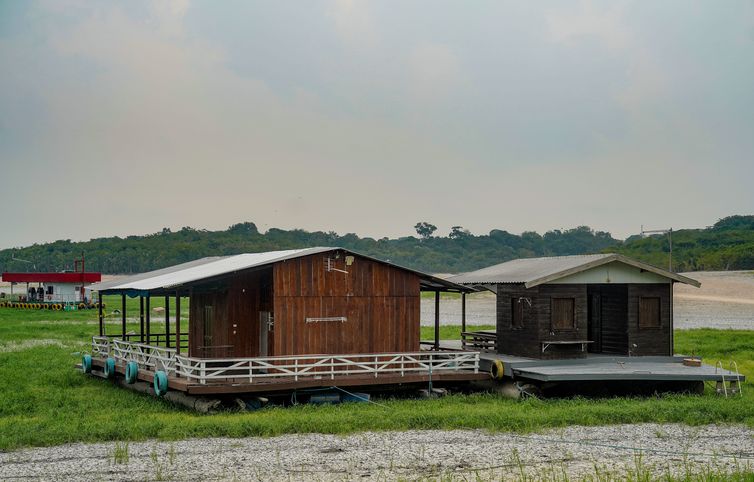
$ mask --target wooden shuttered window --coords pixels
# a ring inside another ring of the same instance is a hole
[[[511,297],[511,329],[519,329],[523,328],[524,324],[523,313],[524,305],[525,301],[518,297]]]
[[[552,298],[551,307],[551,325],[553,330],[570,330],[575,328],[575,298]]]
[[[660,303],[660,297],[639,297],[639,328],[658,328],[661,326]]]

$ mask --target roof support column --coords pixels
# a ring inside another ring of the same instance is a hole
[[[103,297],[101,292],[98,292],[98,309],[99,331],[99,336],[104,336],[104,316],[103,312],[102,299]]]
[[[669,284],[670,288],[669,301],[670,307],[669,332],[670,336],[669,345],[669,355],[672,356],[674,355],[674,300],[674,282],[671,280]]]
[[[150,296],[151,295],[147,294],[145,302],[145,306],[146,336],[146,343],[151,345],[151,325],[150,327],[151,319],[150,300]]]
[[[434,350],[439,350],[440,342],[439,343],[440,337],[440,314],[439,310],[440,298],[440,291],[435,291],[435,309],[434,332]]]
[[[170,346],[170,323],[169,325],[170,317],[170,299],[169,295],[165,295],[165,337],[166,335],[165,345],[168,349]]]
[[[464,334],[466,331],[466,292],[462,292],[462,296],[461,301],[462,304],[461,309],[461,339],[462,349],[465,349],[465,341]]]
[[[177,291],[175,295],[176,300],[175,305],[175,309],[176,313],[175,318],[175,345],[176,353],[180,355],[181,349],[181,338],[180,315],[181,317],[180,308],[180,292]]]
[[[144,303],[144,297],[140,295],[140,343],[144,343],[145,326]]]
[[[126,338],[126,295],[122,293],[121,298],[121,302],[122,300],[121,307],[121,311],[122,331],[122,338],[125,342]]]

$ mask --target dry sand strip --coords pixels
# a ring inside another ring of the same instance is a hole
[[[311,480],[388,480],[403,479],[482,480],[518,479],[523,472],[530,476],[578,479],[609,471],[618,476],[639,464],[660,476],[669,472],[678,475],[705,470],[730,471],[754,466],[754,431],[742,426],[703,426],[641,424],[598,427],[575,427],[527,435],[466,430],[367,433],[345,436],[311,434],[239,439],[215,438],[168,442],[153,441],[127,444],[127,458],[125,444],[77,444],[0,453],[0,477],[4,480]]]

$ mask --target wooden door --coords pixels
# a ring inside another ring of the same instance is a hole
[[[588,352],[601,353],[602,351],[602,334],[601,311],[601,297],[598,290],[592,290],[590,286],[588,297],[588,339],[594,343],[588,344]]]
[[[600,353],[624,355],[628,355],[629,351],[628,342],[628,312],[627,285],[602,285],[599,289],[600,301]]]
[[[263,357],[267,357],[269,354],[268,348],[269,346],[271,315],[270,311],[259,311],[259,339],[258,356]]]

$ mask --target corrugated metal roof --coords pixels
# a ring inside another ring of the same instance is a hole
[[[178,269],[169,268],[167,273],[148,273],[144,276],[139,276],[129,279],[125,282],[107,288],[108,291],[140,291],[147,292],[153,290],[168,289],[201,280],[270,264],[288,259],[332,250],[334,248],[308,248],[302,249],[264,252],[260,253],[247,253],[211,259],[205,258],[195,265]]]
[[[465,291],[471,291],[468,288],[434,276],[337,247],[314,247],[302,249],[240,254],[231,256],[206,258],[159,270],[132,276],[124,279],[92,285],[91,289],[95,291],[116,293],[131,292],[145,292],[167,290],[202,280],[253,268],[260,267],[286,260],[331,251],[340,250],[413,272],[419,275],[422,286],[429,289]]]
[[[86,288],[95,291],[104,291],[119,285],[134,283],[145,279],[179,271],[184,269],[209,263],[226,257],[228,256],[215,256],[213,257],[208,257],[156,270],[118,278],[113,280],[92,284]]]
[[[448,278],[449,281],[461,284],[483,285],[488,284],[524,284],[528,288],[556,280],[560,278],[612,262],[621,262],[682,283],[699,286],[699,282],[690,278],[617,254],[593,254],[566,256],[517,259],[471,272]]]

